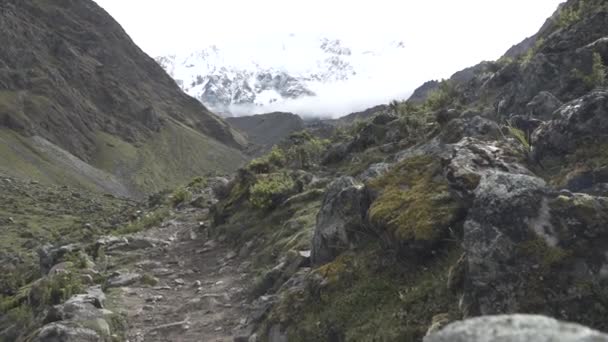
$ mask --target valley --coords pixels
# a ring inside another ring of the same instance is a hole
[[[154,60],[138,48],[118,23],[94,1],[6,0],[0,4],[0,117],[0,342],[125,342],[198,341],[271,342],[356,341],[457,342],[608,341],[608,131],[608,6],[603,0],[567,0],[534,35],[513,46],[497,61],[485,61],[455,73],[448,79],[425,82],[408,100],[395,100],[335,119],[300,117],[300,113],[272,112],[224,119],[208,101],[223,107],[242,102],[253,104],[276,84],[307,93],[302,76],[269,73],[268,82],[237,99],[212,85],[261,78],[212,68],[221,51],[201,51],[193,65],[202,80],[181,80],[177,56]],[[355,53],[338,41],[322,40],[321,49],[342,67],[317,74],[318,80],[352,76],[346,61]]]

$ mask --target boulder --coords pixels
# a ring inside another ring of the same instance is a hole
[[[32,341],[37,342],[103,342],[104,338],[100,336],[97,332],[91,329],[78,326],[69,322],[60,322],[58,323],[52,323],[45,326],[39,331]]]
[[[376,178],[380,177],[388,172],[390,167],[390,164],[386,163],[377,163],[369,166],[367,170],[357,177],[357,179],[363,182],[367,182]]]
[[[584,147],[586,142],[594,142],[591,144],[597,144],[601,142],[606,143],[605,135],[608,130],[608,95],[608,91],[604,90],[598,90],[576,100],[570,102],[561,107],[555,114],[553,120],[544,123],[533,135],[533,154],[537,160],[542,160],[549,157],[573,153],[579,148]]]
[[[48,274],[51,269],[57,264],[62,261],[62,259],[65,255],[76,252],[81,251],[83,247],[78,244],[72,244],[66,245],[59,247],[54,247],[48,244],[41,247],[37,252],[39,257],[40,269],[43,274]]]
[[[475,116],[470,118],[455,118],[446,123],[444,128],[443,128],[440,136],[441,142],[449,144],[458,142],[465,137],[471,137],[487,141],[498,140],[501,136],[500,126],[494,121],[479,116]]]
[[[606,135],[608,128],[608,90],[597,90],[587,95],[566,104],[555,112],[553,120],[544,123],[532,134],[532,158],[542,166],[547,177],[555,184],[561,187],[566,187],[572,191],[582,191],[586,192],[600,184],[605,183],[608,179],[605,169],[608,158],[608,139]]]
[[[349,143],[337,143],[328,148],[324,155],[323,155],[321,163],[324,165],[328,165],[342,161],[345,158],[349,151]]]
[[[311,254],[311,260],[313,264],[318,265],[324,264],[330,262],[341,252],[354,246],[356,239],[356,232],[361,230],[364,226],[366,213],[369,206],[369,201],[365,187],[356,181],[351,177],[341,177],[333,182],[329,185],[322,202],[321,208],[318,214],[313,239],[313,244]]]
[[[108,288],[119,287],[123,287],[132,285],[136,283],[142,279],[142,275],[137,273],[123,272],[116,272],[107,280],[106,285]]]
[[[556,341],[565,342],[601,342],[608,341],[608,335],[599,332],[577,324],[563,322],[547,317],[535,315],[502,315],[496,316],[479,317],[453,323],[443,329],[424,338],[424,342],[552,342]]]
[[[530,271],[533,265],[525,260],[517,253],[518,247],[527,241],[535,239],[535,233],[544,234],[549,225],[546,215],[547,207],[544,197],[547,190],[544,181],[536,177],[494,170],[483,175],[474,193],[475,198],[464,226],[464,245],[467,255],[467,279],[465,287],[465,296],[475,303],[468,314],[490,314],[515,312],[519,309],[516,294],[527,285],[525,280],[518,277],[523,272]],[[555,236],[546,236],[547,243],[555,246]]]
[[[389,123],[398,119],[398,118],[395,114],[388,112],[382,112],[373,117],[372,122],[373,124],[380,125],[385,125]]]
[[[542,91],[537,95],[526,105],[528,112],[529,116],[535,119],[546,120],[551,119],[554,112],[561,107],[563,103],[556,97],[551,93],[547,91]]]

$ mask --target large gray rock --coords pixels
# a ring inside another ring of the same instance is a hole
[[[597,90],[588,95],[568,103],[559,109],[555,114],[553,120],[547,122],[540,127],[533,135],[533,153],[536,159],[540,160],[547,157],[558,156],[576,151],[585,141],[594,141],[595,144],[605,140],[605,136],[608,129],[608,91],[604,90]]]
[[[424,338],[424,342],[558,342],[601,342],[608,341],[608,335],[590,329],[581,325],[563,322],[543,316],[529,315],[504,315],[500,316],[494,316],[480,317],[453,323],[440,331]]]
[[[554,112],[561,107],[563,103],[556,97],[548,91],[542,91],[531,100],[527,105],[528,113],[531,117],[542,120],[547,120],[551,119]]]
[[[548,209],[543,197],[546,191],[545,182],[538,178],[526,175],[494,171],[483,176],[475,192],[475,198],[464,226],[464,245],[467,255],[467,278],[465,293],[473,304],[468,314],[493,314],[518,311],[517,291],[526,286],[526,282],[518,277],[521,272],[530,271],[532,264],[518,258],[517,250],[519,244],[536,238],[535,233],[545,234],[545,229],[549,224],[545,213]],[[554,246],[553,235],[546,238]]]
[[[134,284],[141,280],[142,276],[141,274],[124,271],[115,272],[107,281],[105,285],[109,288],[129,286]]]
[[[40,269],[43,274],[48,274],[53,267],[60,262],[65,255],[76,252],[81,251],[83,247],[78,244],[71,244],[58,247],[55,247],[49,244],[48,244],[41,247],[37,252],[39,257]]]
[[[103,342],[104,340],[97,332],[91,329],[78,326],[68,322],[61,322],[57,323],[52,323],[45,326],[41,329],[33,340],[35,342]]]
[[[321,208],[317,216],[317,220],[313,238],[312,254],[311,259],[314,264],[318,265],[330,262],[341,252],[354,246],[356,239],[356,232],[360,231],[364,226],[365,216],[370,203],[364,186],[356,181],[351,177],[342,177],[333,182],[329,185],[324,197]]]
[[[390,164],[386,163],[377,163],[369,166],[367,170],[365,170],[362,174],[357,177],[359,181],[366,182],[378,178],[389,172],[390,166]]]

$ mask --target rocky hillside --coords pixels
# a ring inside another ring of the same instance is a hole
[[[264,155],[248,163],[229,178],[202,177],[140,205],[109,197],[7,178],[1,190],[17,194],[0,203],[0,217],[8,226],[2,296],[0,300],[0,341],[54,341],[296,341],[607,341],[608,287],[608,93],[606,81],[608,56],[608,7],[604,0],[571,0],[561,6],[535,37],[533,46],[495,61],[482,63],[440,83],[417,101],[396,102],[366,114],[370,118],[336,128],[328,140],[305,131],[292,133]],[[30,252],[40,246],[36,261]]]
[[[8,1],[0,3],[0,27],[2,31],[0,59],[0,155],[3,161],[0,170],[11,175],[23,175],[48,183],[67,184],[124,195],[134,195],[175,185],[188,179],[202,170],[226,172],[232,170],[245,159],[238,152],[245,141],[225,123],[195,100],[182,93],[173,80],[149,57],[136,46],[118,24],[102,9],[92,1]],[[186,167],[174,168],[175,165],[190,165]]]
[[[226,118],[227,122],[242,133],[253,146],[250,147],[256,151],[263,152],[267,152],[275,145],[281,142],[294,132],[302,131],[305,127],[304,120],[295,114],[277,112],[250,116]]]
[[[251,295],[268,308],[252,322],[258,340],[283,341],[417,341],[451,321],[483,315],[522,313],[542,314],[608,331],[603,317],[608,313],[606,287],[608,222],[605,155],[608,94],[606,90],[606,44],[608,9],[603,1],[570,1],[563,5],[537,35],[535,45],[519,55],[483,63],[457,74],[453,80],[442,82],[419,103],[400,102],[377,112],[369,121],[337,131],[329,147],[314,151],[315,140],[302,140],[276,150],[240,171],[214,209],[214,231],[248,256],[261,273]],[[426,340],[460,340],[463,325]],[[490,331],[468,331],[480,341],[492,340]],[[528,335],[525,341],[549,339],[547,332]],[[307,151],[306,163],[301,162],[298,151]],[[538,321],[538,328],[553,323]]]

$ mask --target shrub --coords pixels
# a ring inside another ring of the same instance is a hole
[[[294,145],[289,148],[286,153],[288,162],[290,166],[303,169],[307,169],[319,163],[322,156],[327,147],[331,141],[318,139],[311,136],[309,140]]]
[[[522,58],[521,62],[525,65],[530,63],[534,57],[540,50],[545,43],[545,38],[541,38],[536,41],[536,42],[534,46],[527,50],[527,52],[520,58]]]
[[[286,158],[285,153],[282,149],[277,146],[274,146],[271,151],[267,154],[261,157],[255,159],[251,161],[247,167],[247,169],[257,174],[263,174],[272,172],[274,169],[283,167],[286,163]]]
[[[581,19],[583,5],[574,6],[564,6],[561,10],[557,19],[557,26],[560,28],[566,28],[577,22]]]
[[[295,184],[292,178],[288,175],[284,173],[279,173],[275,174],[270,174],[260,178],[256,182],[251,188],[249,200],[256,207],[260,209],[270,209],[278,205],[280,201],[286,198],[289,193],[293,190]]]
[[[588,78],[587,83],[592,87],[600,87],[606,85],[606,67],[603,62],[602,57],[598,52],[593,53],[593,58],[592,71]]]
[[[34,307],[40,307],[61,304],[74,295],[82,292],[84,288],[79,274],[69,272],[57,274],[43,279],[33,284],[29,292],[29,303]]]
[[[507,128],[511,136],[517,140],[526,151],[527,152],[531,151],[531,146],[529,138],[525,132],[515,127],[509,122],[507,122]]]
[[[145,215],[126,225],[121,227],[113,232],[113,234],[118,235],[122,235],[134,233],[142,231],[151,228],[160,224],[166,218],[172,213],[167,207],[162,207],[158,209]]]
[[[440,84],[439,88],[431,92],[428,96],[426,101],[424,105],[427,109],[434,111],[439,109],[444,108],[452,104],[457,100],[458,94],[455,84],[449,80],[443,80]]]
[[[178,187],[172,194],[170,198],[171,198],[171,202],[174,207],[178,206],[178,205],[188,201],[192,199],[192,194],[190,191],[183,187]]]
[[[192,191],[194,191],[202,189],[206,187],[207,185],[207,179],[203,177],[195,177],[187,186],[186,188]]]

